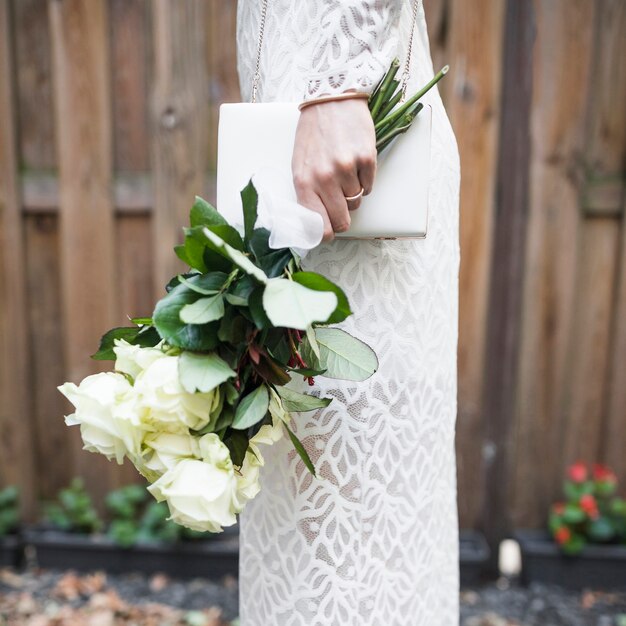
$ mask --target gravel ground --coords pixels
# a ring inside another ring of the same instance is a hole
[[[123,623],[144,626],[186,625],[191,626],[227,626],[237,615],[237,581],[227,577],[219,584],[200,579],[183,582],[160,574],[150,577],[136,574],[118,575],[93,574],[77,575],[72,572],[33,570],[23,573],[0,569],[0,626],[116,626]],[[480,587],[463,589],[461,595],[461,626],[626,626],[626,593],[568,592],[556,586],[533,585],[529,588],[520,587],[515,578],[503,578]]]

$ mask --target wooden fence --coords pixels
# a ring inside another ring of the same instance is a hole
[[[626,383],[626,229],[624,225],[624,179],[626,140],[626,4],[622,0],[425,0],[435,66],[453,66],[441,89],[460,145],[462,161],[462,252],[457,445],[460,525],[485,529],[494,541],[515,525],[542,525],[547,505],[558,495],[564,466],[576,459],[609,462],[626,482]],[[175,272],[171,251],[194,194],[201,191],[212,200],[218,103],[239,100],[235,50],[236,0],[49,0],[0,0],[0,334],[0,484],[17,483],[23,487],[25,511],[33,516],[37,499],[50,496],[74,474],[83,474],[96,494],[133,479],[135,472],[81,451],[78,433],[65,427],[61,416],[68,410],[55,386],[96,370],[88,358],[104,328],[124,322],[126,314],[147,315],[166,277]]]

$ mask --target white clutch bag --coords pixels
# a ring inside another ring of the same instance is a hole
[[[425,105],[407,131],[395,138],[391,144],[378,155],[376,175],[371,193],[363,197],[358,209],[351,211],[351,225],[348,231],[336,234],[337,238],[370,239],[424,238],[427,232],[428,220],[428,196],[431,144],[432,107]],[[300,113],[297,102],[275,102],[225,103],[219,107],[216,208],[232,223],[242,223],[241,190],[247,185],[253,174],[263,168],[274,168],[291,181],[291,163],[296,129]],[[291,201],[297,202],[295,189],[292,182],[285,191]],[[256,95],[257,70],[253,93],[253,101]],[[261,48],[262,34],[261,30],[257,67]]]

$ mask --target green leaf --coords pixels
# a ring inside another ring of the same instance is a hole
[[[315,468],[306,450],[301,442],[298,438],[287,425],[285,422],[285,428],[286,428],[293,445],[296,450],[307,468],[313,476],[316,476]]]
[[[269,243],[270,231],[264,228],[258,228],[253,231],[248,243],[250,249],[254,256],[257,263],[270,278],[280,276],[283,272],[285,268],[293,259],[293,253],[289,248],[275,249],[269,247]]]
[[[301,352],[306,363],[313,369],[325,369],[324,376],[330,378],[357,381],[365,380],[378,370],[378,361],[375,353],[368,345],[344,331],[336,328],[316,328],[315,333],[320,351],[320,359],[316,358],[306,339],[302,343]]]
[[[300,393],[285,387],[278,387],[276,390],[282,400],[283,405],[285,409],[290,412],[305,412],[314,410],[328,406],[331,402],[333,398],[321,398],[307,394]]]
[[[248,303],[250,314],[255,325],[259,330],[270,328],[272,324],[267,315],[263,305],[264,290],[263,286],[258,286],[251,294],[248,300]]]
[[[242,399],[236,408],[235,417],[232,424],[232,428],[239,430],[247,429],[262,420],[268,411],[269,403],[269,397],[267,389],[265,385],[261,385]]]
[[[231,458],[234,465],[239,467],[243,464],[249,443],[249,438],[245,432],[230,429],[228,436],[224,438],[224,443],[229,449]]]
[[[244,229],[246,241],[249,241],[252,235],[257,218],[258,195],[255,187],[250,179],[246,186],[242,189],[240,193],[242,201],[244,221]]]
[[[227,274],[223,272],[211,272],[206,274],[196,274],[190,277],[186,277],[181,275],[178,276],[179,282],[185,285],[190,289],[202,295],[210,295],[218,293],[228,278]]]
[[[228,307],[221,321],[218,333],[218,338],[223,342],[227,342],[234,345],[240,344],[245,341],[248,328],[248,322],[244,317],[238,314],[236,308]]]
[[[251,365],[260,377],[261,376],[266,381],[275,385],[285,385],[291,380],[290,376],[285,372],[285,368],[279,364],[273,359],[267,355],[261,353],[260,359],[258,364],[253,362]]]
[[[223,216],[209,203],[201,197],[197,196],[190,212],[190,224],[192,227],[199,226],[205,226],[224,225],[228,223]]]
[[[204,273],[209,270],[204,260],[204,254],[205,248],[204,244],[190,235],[186,235],[184,243],[174,248],[176,255],[186,264],[190,267]]]
[[[214,245],[217,251],[225,257],[229,259],[245,272],[255,278],[260,282],[265,283],[268,279],[265,273],[259,268],[242,252],[230,245],[210,229],[205,227],[202,231],[207,240]]]
[[[282,278],[273,278],[268,281],[263,294],[263,307],[269,319],[274,326],[306,330],[307,326],[315,322],[325,322],[337,307],[337,296],[331,292],[321,292],[312,290],[294,281]]]
[[[103,335],[101,339],[98,351],[90,357],[95,360],[116,360],[116,356],[113,350],[115,339],[123,339],[133,345],[138,345],[142,347],[152,347],[158,344],[161,339],[156,329],[151,326],[145,326],[143,327],[123,327],[113,328]]]
[[[157,303],[153,316],[154,323],[161,337],[170,344],[187,350],[198,351],[204,351],[211,350],[217,347],[219,343],[217,332],[219,328],[219,322],[211,322],[207,324],[185,324],[180,318],[180,311],[185,305],[195,303],[201,296],[180,283]]]
[[[218,294],[202,298],[193,303],[185,305],[181,308],[180,315],[180,320],[187,324],[205,324],[212,321],[220,319],[224,314],[224,299],[222,294]]]
[[[225,295],[226,301],[235,306],[248,306],[248,299],[253,290],[258,286],[256,282],[250,275],[244,275],[236,280],[231,286],[228,293]]]
[[[571,503],[566,504],[562,517],[564,521],[568,524],[575,524],[583,521],[587,518],[585,512],[581,509],[579,505]]]
[[[293,280],[313,290],[325,292],[333,292],[337,297],[337,306],[336,308],[326,323],[331,324],[338,323],[346,319],[352,312],[349,305],[348,299],[342,289],[322,275],[312,272],[297,272],[292,275]]]
[[[236,372],[231,369],[226,362],[215,353],[201,354],[183,351],[179,360],[179,379],[183,387],[187,392],[192,393],[198,392],[206,393],[214,389],[227,380],[236,376]]]
[[[615,534],[615,529],[609,518],[602,516],[594,520],[591,520],[588,525],[588,532],[590,539],[596,542],[606,542],[611,540]]]
[[[131,323],[142,326],[148,325],[152,325],[152,318],[144,317],[133,317],[135,318],[130,318]]]

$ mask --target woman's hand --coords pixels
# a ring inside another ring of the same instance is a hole
[[[335,233],[345,232],[351,225],[350,211],[358,208],[361,199],[346,201],[345,196],[357,195],[363,186],[365,195],[371,192],[375,177],[377,153],[374,126],[366,99],[351,98],[310,104],[302,109],[297,127],[292,160],[293,180],[299,203],[321,214],[324,220],[324,241],[332,240]]]

